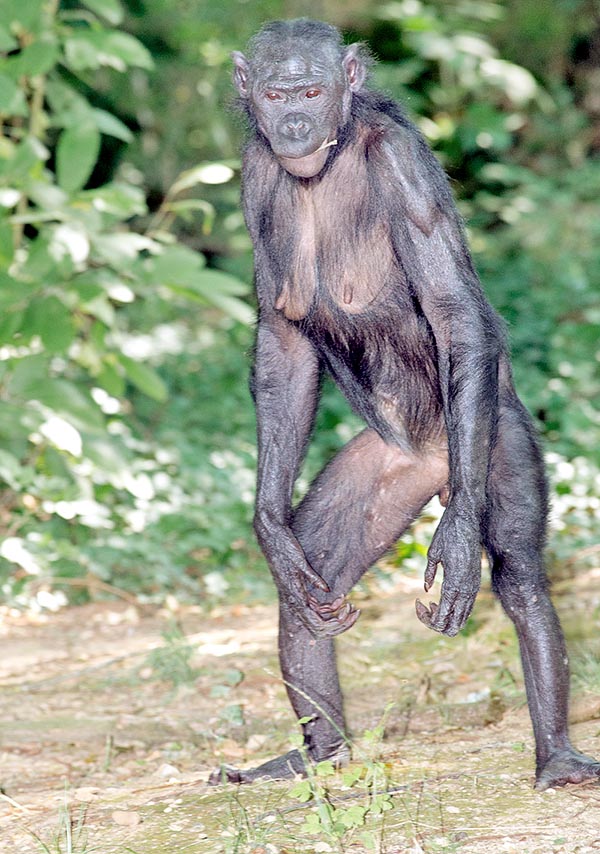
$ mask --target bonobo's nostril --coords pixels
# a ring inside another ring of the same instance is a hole
[[[297,117],[290,117],[284,122],[283,131],[286,136],[297,139],[305,138],[309,134],[310,128],[309,124],[303,118]]]

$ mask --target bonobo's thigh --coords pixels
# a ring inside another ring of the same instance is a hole
[[[427,501],[446,485],[448,474],[446,449],[441,448],[418,457],[385,443],[374,430],[367,429],[350,442],[320,474],[295,513],[292,527],[310,563],[329,584],[332,592],[310,591],[323,601],[345,595],[372,564],[391,546],[414,519]],[[309,751],[316,760],[333,756],[344,747],[344,721],[333,639],[315,639],[283,602],[280,609],[280,661],[291,702],[298,717],[313,717],[304,728]]]
[[[420,454],[409,453],[396,445],[386,443],[374,430],[369,428],[360,433],[343,448],[316,478],[308,493],[295,512],[292,527],[311,565],[327,581],[334,595],[345,595],[366,571],[400,536],[416,517],[426,502],[446,485],[448,477],[447,451],[445,446],[430,449]]]

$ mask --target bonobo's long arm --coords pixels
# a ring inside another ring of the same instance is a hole
[[[320,366],[316,350],[307,338],[274,307],[281,289],[281,275],[265,245],[265,229],[277,229],[278,222],[272,211],[274,188],[281,170],[265,146],[254,141],[247,146],[244,157],[242,195],[245,218],[254,246],[256,291],[259,304],[259,316],[253,386],[257,415],[258,443],[258,469],[255,529],[281,597],[298,615],[315,636],[334,636],[352,627],[359,613],[340,597],[331,602],[319,603],[310,590],[311,586],[327,590],[327,586],[308,563],[303,551],[290,527],[293,489],[313,422],[318,396]]]
[[[404,267],[413,296],[430,325],[436,343],[440,385],[449,446],[450,500],[430,546],[425,581],[425,590],[432,586],[440,561],[445,570],[439,607],[433,603],[430,610],[418,602],[417,612],[420,619],[435,630],[454,636],[470,614],[480,584],[481,564],[481,525],[485,507],[489,454],[497,424],[498,402],[498,360],[503,347],[502,329],[496,314],[488,305],[473,267],[446,179],[432,155],[418,137],[412,139],[399,135],[394,171],[399,184],[399,202],[404,215],[398,218],[395,236],[396,250]]]
[[[258,443],[258,464],[255,530],[281,597],[316,636],[333,636],[349,628],[359,615],[355,610],[339,601],[333,607],[319,604],[307,589],[307,585],[327,590],[327,585],[308,563],[303,551],[290,527],[293,488],[313,422],[318,395],[319,373],[318,357],[311,343],[297,329],[278,313],[267,308],[261,311],[258,329],[253,385],[257,415]]]

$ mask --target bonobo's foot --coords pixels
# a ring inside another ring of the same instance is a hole
[[[235,769],[230,766],[222,766],[214,770],[211,774],[208,781],[208,785],[219,785],[226,782],[241,784],[254,782],[261,779],[288,779],[298,776],[307,777],[306,760],[300,750],[295,749],[277,758],[270,760],[255,768],[244,770]],[[323,758],[332,762],[337,768],[347,764],[350,758],[350,751],[347,745],[343,744],[333,754]]]
[[[593,780],[600,781],[600,762],[569,747],[554,753],[538,773],[535,786],[538,791],[542,791],[550,787],[562,786],[568,783],[580,783]]]

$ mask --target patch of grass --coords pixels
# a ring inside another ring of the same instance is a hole
[[[73,808],[66,803],[60,807],[58,825],[50,842],[46,843],[37,834],[30,830],[27,830],[43,854],[85,854],[88,850],[88,834],[84,826],[87,806],[83,805],[79,807],[76,815],[72,813]]]

